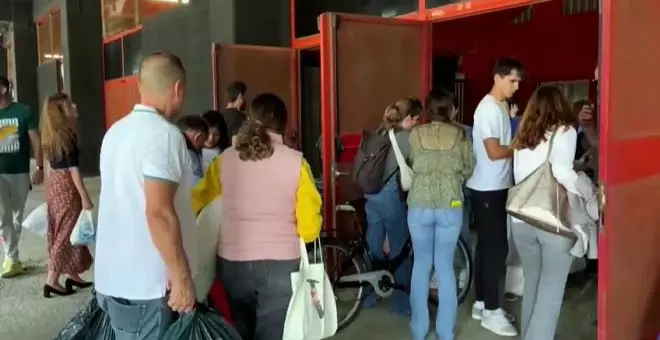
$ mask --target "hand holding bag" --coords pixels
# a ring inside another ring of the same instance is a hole
[[[93,216],[92,211],[83,209],[80,214],[75,226],[71,234],[70,239],[71,244],[74,246],[91,245],[95,240],[96,228]]]
[[[408,166],[402,153],[400,149],[393,130],[391,129],[388,133],[391,144],[396,158],[400,173],[401,188],[405,191],[409,191],[412,186],[413,178],[413,170]]]
[[[324,339],[332,336],[336,333],[338,324],[335,296],[322,260],[322,256],[318,256],[322,251],[319,240],[315,241],[314,254],[319,257],[320,261],[310,264],[304,240],[300,239],[300,251],[301,255],[299,271],[291,274],[291,282],[293,294],[288,307],[283,336],[283,340],[315,340]]]
[[[528,176],[509,190],[506,208],[510,215],[540,229],[569,238],[575,238],[570,221],[570,207],[567,192],[564,186],[558,183],[552,172],[550,157],[555,136],[558,131],[554,131],[550,139],[546,159],[543,164]]]

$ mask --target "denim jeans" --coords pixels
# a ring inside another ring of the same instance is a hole
[[[414,252],[414,263],[413,267],[410,298],[412,310],[411,320],[412,340],[420,340],[425,339],[430,327],[428,306],[429,284],[432,269],[434,269],[438,286],[438,308],[436,322],[436,332],[440,340],[453,340],[456,320],[457,304],[456,279],[454,269],[454,255],[463,222],[463,208],[428,209],[409,207],[408,221]]]
[[[404,247],[409,235],[406,220],[406,204],[401,199],[396,176],[393,176],[379,193],[372,195],[366,195],[366,212],[368,225],[366,233],[366,239],[373,258],[376,261],[385,259],[383,245],[387,234],[390,250],[389,257],[394,258],[399,255]],[[395,289],[392,299],[392,308],[394,312],[408,313],[410,309],[408,295],[402,291]],[[401,265],[394,274],[396,283],[409,287],[412,263],[408,258]]]
[[[172,312],[167,303],[168,297],[151,300],[129,300],[106,296],[97,292],[96,296],[100,307],[109,317],[110,323],[115,335],[115,340],[157,340],[162,339],[169,327],[176,318],[176,314]]]

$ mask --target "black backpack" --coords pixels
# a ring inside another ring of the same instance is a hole
[[[352,179],[365,194],[375,194],[381,191],[385,183],[384,175],[387,157],[391,148],[391,144],[387,134],[382,134],[365,130],[362,134],[362,139],[355,157],[352,174]]]

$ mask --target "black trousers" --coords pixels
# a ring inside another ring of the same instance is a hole
[[[471,205],[475,220],[475,226],[477,234],[477,241],[475,257],[475,293],[477,301],[483,301],[487,310],[497,310],[500,306],[500,284],[506,273],[506,261],[508,253],[507,223],[508,219],[506,208],[506,204],[508,189],[493,191],[483,191],[471,190]]]
[[[292,296],[291,273],[298,270],[300,260],[284,260],[230,261],[219,257],[218,262],[218,272],[227,294],[228,303],[232,314],[234,325],[243,340],[281,340],[283,336],[283,330],[288,306]]]

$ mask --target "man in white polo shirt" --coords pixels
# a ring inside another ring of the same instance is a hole
[[[155,53],[143,59],[139,72],[139,86],[141,101],[128,115],[117,122],[107,131],[102,144],[100,159],[101,186],[96,247],[95,282],[99,304],[109,317],[117,340],[160,340],[175,317],[174,312],[184,313],[193,310],[195,295],[191,270],[195,271],[195,223],[190,198],[193,180],[192,168],[183,133],[171,122],[177,117],[184,99],[185,71],[181,62],[176,56],[165,53]]]
[[[474,214],[477,233],[477,242],[475,258],[475,287],[476,301],[472,310],[472,317],[480,321],[483,327],[501,336],[517,336],[517,332],[508,319],[506,314],[500,307],[500,283],[505,274],[508,249],[507,230],[507,213],[505,209],[508,189],[513,185],[512,169],[511,128],[507,102],[518,89],[521,80],[522,66],[520,62],[511,58],[501,58],[495,65],[493,71],[494,84],[489,94],[484,97],[477,107],[474,115],[473,136],[473,145],[476,162],[474,173],[466,184],[471,190],[471,205]]]

